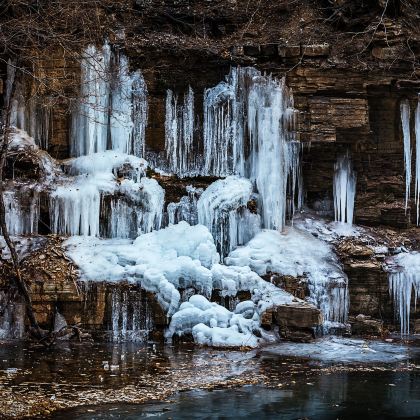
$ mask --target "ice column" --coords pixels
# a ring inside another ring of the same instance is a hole
[[[187,191],[188,195],[181,198],[178,203],[170,202],[167,207],[168,219],[168,224],[176,224],[182,221],[186,221],[190,225],[196,225],[198,222],[198,214],[197,203],[199,198],[203,191],[201,188],[196,188],[191,186],[187,186]]]
[[[405,172],[406,182],[405,205],[406,211],[408,207],[408,202],[410,197],[411,181],[411,153],[410,130],[410,106],[408,100],[405,100],[400,103],[401,121],[403,133],[404,155]]]
[[[289,130],[293,116],[292,101],[283,81],[271,77],[261,76],[253,78],[253,83],[250,89],[248,101],[248,129],[250,140],[251,154],[250,158],[251,176],[255,183],[260,196],[260,204],[263,224],[265,228],[282,230],[285,222],[286,214],[286,204],[287,182],[290,166],[289,149],[287,143],[289,139]]]
[[[247,179],[234,176],[230,176],[225,179],[216,181],[209,186],[202,194],[197,204],[199,223],[207,226],[209,230],[212,234],[219,252],[225,257],[235,246],[243,244],[260,229],[260,221],[258,216],[250,213],[246,206],[251,197],[252,189],[252,183]]]
[[[182,105],[179,105],[177,96],[170,90],[167,91],[166,104],[165,135],[165,148],[169,166],[169,170],[181,177],[192,175],[195,169],[195,157],[193,151],[194,123],[194,93],[190,86],[188,91],[184,96],[184,101]]]
[[[81,63],[81,81],[80,102],[76,111],[73,115],[71,145],[71,152],[72,156],[77,156],[88,155],[97,152],[102,152],[107,149],[108,131],[109,125],[110,89],[110,68],[111,50],[109,44],[105,43],[101,49],[98,49],[93,45],[88,46],[84,53]]]
[[[414,297],[414,305],[419,300],[420,294],[420,253],[414,252],[410,253],[402,253],[393,258],[391,270],[388,277],[389,283],[389,290],[390,294],[393,299],[396,316],[400,321],[401,334],[409,334],[410,330],[410,314],[412,302],[412,297]]]
[[[132,154],[142,157],[144,156],[145,140],[145,131],[147,123],[147,115],[148,111],[147,98],[147,89],[142,74],[138,71],[133,74],[129,74],[129,67],[128,60],[124,55],[120,55],[117,60],[116,67],[116,74],[113,79],[111,95],[110,134],[112,150],[119,151],[123,153]]]
[[[39,206],[39,196],[36,190],[23,189],[22,191],[4,191],[3,196],[6,214],[5,213],[6,224],[9,234],[14,235],[34,234],[38,232]]]
[[[354,205],[356,186],[356,175],[353,169],[351,161],[348,155],[338,158],[335,168],[333,190],[334,200],[335,220],[344,223],[353,224]]]
[[[419,219],[420,213],[419,215],[420,197],[420,95],[419,98],[416,110],[415,119],[415,125],[416,147],[416,155],[415,178],[415,191],[416,213],[416,222],[419,226]]]

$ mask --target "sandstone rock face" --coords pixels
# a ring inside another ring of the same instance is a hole
[[[280,305],[268,310],[261,315],[261,323],[263,327],[270,328],[278,325],[280,334],[283,337],[295,341],[300,341],[304,342],[309,341],[314,337],[316,329],[322,325],[323,319],[320,310],[310,304],[304,303],[302,304],[295,303],[288,305]]]
[[[349,323],[350,321],[352,334],[356,335],[365,336],[379,336],[383,335],[384,331],[383,321],[371,318],[371,317],[360,314],[355,317],[350,318]]]

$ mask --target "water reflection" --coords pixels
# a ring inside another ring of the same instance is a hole
[[[122,405],[85,408],[62,413],[54,418],[83,420],[88,419],[118,418],[131,419],[149,418],[170,419],[279,419],[283,420],[304,418],[317,419],[380,419],[403,418],[420,418],[420,379],[417,373],[397,373],[365,374],[357,372],[355,373],[342,373],[325,376],[319,376],[311,382],[299,381],[287,389],[273,389],[254,386],[249,386],[234,390],[198,391],[181,394],[171,403],[137,406]]]

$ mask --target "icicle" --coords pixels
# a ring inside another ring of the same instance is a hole
[[[148,104],[147,97],[148,93],[145,81],[140,71],[136,71],[132,76],[133,106],[132,112],[133,112],[133,154],[140,157],[145,157],[146,132],[148,117]]]
[[[400,103],[401,121],[403,133],[404,155],[405,174],[406,180],[405,206],[405,210],[407,211],[409,198],[410,198],[411,181],[411,153],[410,130],[410,106],[408,100],[405,100]]]
[[[147,124],[147,114],[148,110],[147,99],[147,89],[143,77],[139,71],[131,75],[129,71],[128,59],[124,55],[120,55],[119,57],[115,80],[113,82],[113,87],[111,92],[112,104],[110,119],[110,128],[111,146],[112,150],[118,151],[129,154],[134,154],[141,157],[144,155],[145,141],[145,131]]]
[[[293,114],[292,109],[292,100],[283,82],[269,77],[262,77],[254,78],[250,89],[248,101],[248,130],[250,138],[251,148],[250,164],[251,168],[251,177],[255,182],[260,198],[260,205],[263,224],[265,228],[282,230],[285,222],[286,214],[286,203],[287,179],[290,168],[289,149],[287,145],[289,138],[289,128]]]
[[[289,158],[289,184],[288,189],[290,197],[289,199],[288,212],[292,220],[296,208],[299,210],[303,207],[303,178],[301,169],[300,158],[301,151],[302,147],[300,142],[291,141],[287,144],[289,149],[287,155]]]
[[[192,176],[196,170],[193,149],[194,119],[194,94],[192,88],[189,86],[188,93],[184,95],[184,101],[182,106],[178,106],[178,99],[171,90],[167,90],[166,105],[165,134],[165,145],[166,155],[169,165],[169,170],[181,177]]]
[[[195,188],[191,186],[187,186],[188,196],[183,196],[178,203],[169,203],[167,208],[168,218],[168,224],[176,224],[182,221],[186,221],[190,225],[196,225],[198,222],[198,214],[197,203],[199,198],[203,191],[203,189],[199,188]]]
[[[414,296],[414,305],[419,300],[420,294],[420,253],[413,252],[399,254],[393,258],[390,265],[392,270],[389,274],[389,291],[394,303],[396,318],[400,320],[400,330],[402,335],[408,335],[410,331],[410,316],[412,300],[412,296]]]
[[[3,196],[6,214],[5,213],[6,223],[9,234],[16,235],[36,234],[38,231],[39,207],[39,196],[38,191],[31,189],[23,188],[22,190],[14,191],[4,191]]]
[[[64,235],[70,235],[99,236],[100,194],[97,185],[86,183],[82,184],[76,183],[60,186],[50,194],[50,210],[51,232]]]
[[[110,74],[110,67],[111,49],[107,42],[100,51],[93,45],[88,46],[84,54],[81,64],[81,82],[80,103],[76,111],[73,116],[71,141],[71,152],[72,156],[77,156],[88,155],[97,152],[104,152],[107,148],[107,142],[109,129],[108,122],[109,118]]]
[[[420,95],[419,97],[415,117],[415,125],[416,147],[416,156],[415,179],[415,191],[416,213],[416,222],[419,226],[419,219],[420,213],[419,215],[420,197]]]
[[[148,303],[146,294],[141,290],[113,287],[111,293],[111,317],[112,339],[114,342],[127,341],[143,341],[147,338],[148,334],[153,328],[153,321]]]
[[[197,204],[199,223],[207,226],[212,234],[219,252],[225,257],[235,246],[244,244],[243,240],[249,240],[251,235],[255,234],[260,228],[259,221],[259,217],[250,214],[246,208],[247,204],[251,197],[252,189],[252,185],[249,180],[235,176],[230,176],[225,179],[216,181],[209,186],[202,194]]]
[[[356,184],[356,175],[353,170],[351,161],[348,155],[338,158],[335,168],[333,189],[334,201],[335,220],[344,223],[353,224],[354,207]]]

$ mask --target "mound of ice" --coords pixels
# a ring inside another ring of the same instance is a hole
[[[144,176],[148,165],[147,161],[136,156],[130,155],[114,150],[109,150],[100,153],[96,153],[67,160],[64,164],[69,167],[69,171],[71,175],[90,174],[95,174],[103,172],[112,173],[116,175],[116,171],[125,166],[134,173],[133,178],[139,180],[140,176]]]
[[[10,135],[10,141],[8,147],[10,152],[27,153],[38,163],[43,178],[42,181],[48,183],[54,180],[61,172],[55,160],[45,151],[40,149],[33,138],[27,134],[27,132],[21,129],[13,128]]]
[[[192,333],[194,340],[197,344],[219,347],[240,347],[242,346],[255,347],[259,344],[259,339],[251,332],[259,327],[259,317],[255,312],[249,320],[239,313],[233,313],[216,303],[209,302],[205,297],[198,295],[194,295],[186,302],[182,303],[178,311],[173,316],[169,327],[166,333],[166,337],[169,338],[176,334],[180,335],[190,333]]]
[[[207,228],[201,225],[189,226],[185,221],[164,229],[139,236],[135,241],[111,239],[107,240],[89,237],[77,237],[69,238],[64,244],[70,257],[80,269],[82,279],[96,281],[119,281],[126,280],[139,283],[143,288],[157,294],[157,300],[170,317],[179,307],[180,295],[177,289],[192,287],[199,293],[210,298],[212,289],[212,276],[209,268],[220,260],[211,235]]]
[[[218,249],[222,256],[226,255],[239,244],[242,245],[248,241],[259,229],[259,217],[252,215],[246,207],[252,193],[252,183],[247,179],[236,176],[228,176],[227,178],[216,181],[209,186],[201,195],[197,203],[198,217],[199,223],[205,225],[212,233]]]
[[[295,277],[305,277],[308,281],[311,301],[317,305],[323,312],[325,321],[330,321],[342,323],[346,321],[348,304],[347,277],[339,265],[336,257],[329,245],[307,233],[294,228],[288,227],[284,233],[270,230],[265,230],[255,236],[246,246],[240,247],[230,253],[224,262],[230,266],[248,266],[261,276],[272,272]]]

